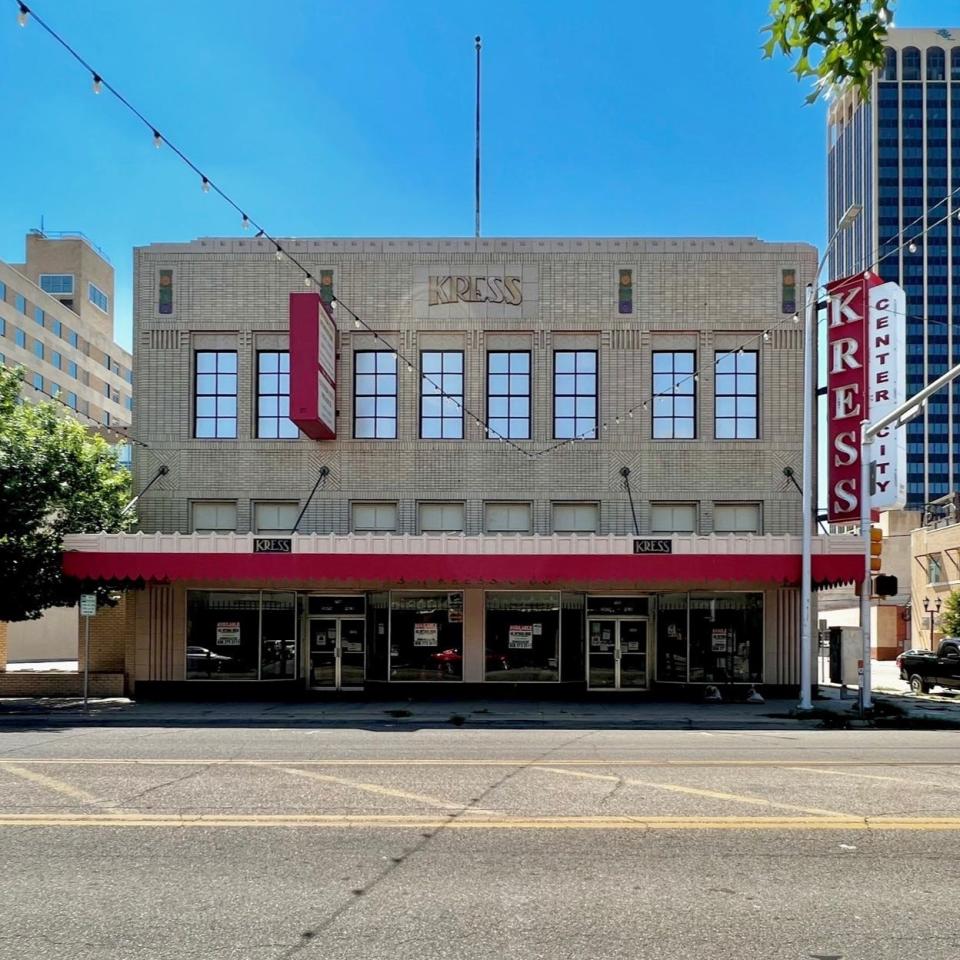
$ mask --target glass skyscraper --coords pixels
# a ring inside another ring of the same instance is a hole
[[[845,210],[854,202],[864,208],[857,220],[837,237],[828,262],[831,280],[870,269],[905,288],[907,303],[907,393],[908,397],[960,361],[960,28],[889,30],[884,65],[873,75],[870,102],[864,102],[855,90],[845,90],[830,104],[828,116],[828,235],[832,235]],[[960,488],[960,381],[933,396],[922,414],[907,425],[908,507],[916,507]]]

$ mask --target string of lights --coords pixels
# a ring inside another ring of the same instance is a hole
[[[31,18],[90,74],[93,93],[99,95],[105,89],[148,129],[157,149],[165,145],[192,171],[200,178],[201,190],[205,193],[214,192],[240,216],[242,230],[257,229],[256,237],[273,245],[277,261],[286,261],[300,271],[304,286],[309,289],[319,282],[318,277],[277,237],[271,234],[182,150],[109,82],[66,40],[30,7],[20,0],[12,0],[18,5],[18,23],[24,28]],[[604,420],[596,413],[594,426],[573,437],[556,439],[541,450],[527,449],[490,425],[486,417],[473,410],[462,400],[447,393],[442,386],[427,373],[419,370],[420,378],[434,389],[434,395],[450,402],[490,438],[506,444],[525,457],[533,459],[544,456],[574,443],[599,437],[600,433],[609,431],[610,425],[619,426],[634,420],[636,411],[647,411],[649,402],[673,397],[678,388],[692,379],[697,382],[705,367],[701,366],[676,380],[669,389],[651,393],[650,400],[639,400]],[[334,297],[329,304],[338,317],[345,312],[352,320],[355,327],[371,334],[376,342],[383,344],[412,374],[419,365],[396,346],[387,341],[382,333],[338,298]],[[773,330],[786,323],[800,323],[800,314],[796,313],[786,319],[780,318],[760,333],[749,337],[735,349],[717,355],[712,366],[716,367],[725,357],[741,353],[758,342],[770,343]]]

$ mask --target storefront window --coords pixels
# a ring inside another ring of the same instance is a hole
[[[463,592],[440,593],[430,592],[418,594],[394,592],[391,596],[390,625],[390,679],[397,681],[459,681],[463,679]]]
[[[292,593],[282,593],[264,592],[262,596],[261,645],[261,679],[294,679],[297,675],[297,644],[296,595]]]
[[[689,681],[695,683],[758,682],[762,680],[763,664],[763,595],[759,593],[729,593],[725,594],[690,596],[690,662]]]
[[[657,679],[662,682],[687,682],[687,594],[668,594],[659,596],[657,606]]]
[[[267,591],[238,592],[228,591],[187,591],[187,629],[186,676],[188,680],[225,680],[294,679],[298,675],[296,594]]]
[[[488,592],[485,596],[486,619],[485,634],[485,680],[490,681],[531,682],[558,681],[559,676],[560,594],[555,592]]]
[[[188,595],[188,618],[186,679],[234,680],[258,680],[259,648],[259,593],[190,591]]]

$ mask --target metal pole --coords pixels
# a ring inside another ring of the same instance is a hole
[[[869,421],[864,419],[861,423],[861,447],[860,451],[861,463],[860,492],[861,514],[861,531],[864,565],[860,602],[860,614],[863,644],[862,648],[863,670],[861,677],[861,703],[864,710],[870,709],[872,705],[871,696],[871,614],[870,605],[871,583],[870,499],[869,476],[870,460],[873,439],[869,432]]]
[[[476,110],[475,133],[475,237],[480,238],[480,181],[481,165],[480,161],[481,101],[481,38],[478,34],[475,38],[476,60]]]
[[[799,710],[811,710],[811,660],[812,656],[811,633],[811,598],[812,588],[811,565],[812,506],[813,414],[814,352],[814,334],[816,327],[816,290],[813,284],[807,284],[806,293],[804,343],[802,481],[801,499],[802,503],[802,563],[800,651],[800,683],[801,689]]]
[[[89,637],[90,615],[84,616],[85,622],[84,661],[83,692],[83,707],[85,712],[88,712],[89,683]]]
[[[623,478],[625,487],[627,492],[631,509],[632,517],[636,535],[640,535],[639,527],[630,485],[629,481],[630,471],[630,467],[624,466],[620,472]]]

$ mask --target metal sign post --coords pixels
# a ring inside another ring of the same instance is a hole
[[[90,618],[96,614],[97,604],[96,594],[82,594],[80,598],[80,613],[85,622],[84,659],[83,690],[83,701],[84,711],[88,712],[89,684],[89,642]]]

